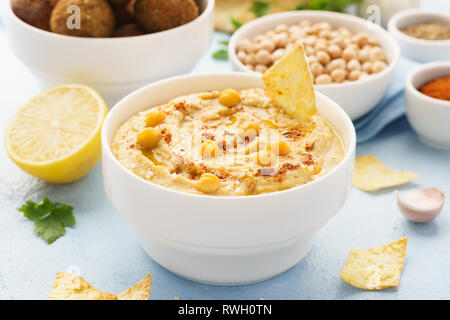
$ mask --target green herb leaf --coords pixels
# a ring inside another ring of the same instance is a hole
[[[311,0],[307,3],[304,3],[299,5],[294,9],[297,10],[324,10],[331,11],[344,12],[347,8],[348,6],[352,4],[358,3],[362,0]]]
[[[270,9],[270,5],[264,1],[256,0],[256,2],[255,0],[250,8],[250,11],[254,13],[257,17],[261,17],[266,15],[269,11]]]
[[[49,245],[61,236],[65,235],[65,227],[70,227],[75,225],[75,218],[73,214],[73,207],[59,203],[54,203],[44,196],[43,202],[37,204],[32,201],[27,201],[26,204],[19,208],[17,210],[23,212],[25,217],[30,220],[34,221],[34,231],[40,235],[46,240]]]
[[[238,28],[242,27],[243,23],[239,21],[235,18],[232,16],[230,16],[230,20],[233,25],[235,30],[240,29]]]
[[[229,41],[227,40],[222,41],[218,42],[223,45],[228,46],[229,45]]]
[[[217,51],[211,56],[215,59],[218,60],[227,60],[228,58],[228,54],[227,50],[225,50],[222,49]]]

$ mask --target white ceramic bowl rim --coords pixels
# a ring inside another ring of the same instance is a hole
[[[450,108],[450,101],[442,100],[430,97],[420,92],[413,84],[414,79],[422,73],[430,69],[439,69],[443,67],[447,67],[450,69],[450,61],[439,61],[435,62],[430,62],[419,66],[412,71],[410,73],[407,78],[406,83],[407,87],[409,88],[411,93],[415,95],[416,97],[424,100],[430,102],[441,105],[441,106]],[[449,72],[448,76],[450,76],[450,70]]]
[[[434,11],[415,8],[410,8],[412,9],[403,10],[393,15],[389,21],[388,26],[389,31],[393,32],[397,36],[403,40],[420,45],[433,46],[437,47],[450,45],[450,40],[429,40],[417,38],[408,35],[404,33],[399,29],[398,25],[402,20],[411,16],[416,16],[416,17],[432,15],[447,19],[450,19],[450,14],[443,12]]]
[[[370,82],[370,81],[381,78],[395,68],[401,56],[399,45],[394,41],[386,30],[379,26],[361,18],[348,14],[326,11],[302,10],[301,11],[285,12],[274,14],[259,18],[247,23],[236,31],[230,40],[229,49],[229,53],[230,59],[241,67],[250,71],[237,57],[236,52],[236,41],[240,38],[241,34],[248,30],[265,23],[289,17],[296,17],[300,18],[305,17],[335,17],[342,20],[347,20],[355,23],[356,24],[368,26],[382,35],[392,48],[394,52],[394,57],[389,63],[387,68],[377,74],[371,75],[369,77],[352,82],[338,83],[339,84],[334,83],[325,85],[313,85],[318,88],[335,88],[350,87],[358,84]]]
[[[8,4],[6,6],[7,13],[13,21],[21,25],[32,32],[36,32],[40,33],[45,36],[63,39],[70,39],[74,41],[100,41],[104,42],[121,41],[126,41],[132,39],[137,39],[154,38],[163,37],[169,33],[172,33],[188,27],[194,24],[200,23],[200,21],[206,19],[210,15],[214,8],[215,0],[206,0],[206,6],[200,15],[195,19],[185,24],[168,30],[147,34],[135,36],[123,37],[118,37],[114,38],[110,37],[98,38],[81,37],[65,35],[55,33],[38,28],[31,25],[18,18],[12,10],[11,1],[13,0],[9,0]]]
[[[184,196],[215,198],[216,199],[228,199],[266,197],[273,197],[280,193],[295,192],[300,189],[307,188],[311,185],[315,184],[331,175],[345,165],[349,161],[352,156],[356,143],[356,133],[352,122],[344,110],[340,107],[332,100],[323,94],[316,91],[316,95],[320,96],[337,107],[337,111],[345,121],[347,127],[352,128],[351,138],[348,144],[344,157],[338,165],[324,175],[308,183],[285,190],[274,192],[248,196],[214,196],[188,193],[168,188],[162,186],[144,179],[125,168],[112,153],[110,143],[108,143],[107,133],[110,129],[110,121],[120,109],[125,107],[127,103],[132,97],[150,89],[156,86],[160,86],[175,81],[187,81],[196,78],[201,78],[207,76],[227,76],[231,73],[224,73],[222,74],[205,74],[185,75],[174,77],[153,83],[135,91],[122,99],[114,106],[105,119],[102,130],[101,136],[102,144],[107,150],[107,156],[111,157],[121,170],[135,179],[142,181],[152,187],[156,187],[172,193],[181,194]],[[259,78],[259,75],[241,72],[235,72],[231,74],[246,77],[252,77]]]

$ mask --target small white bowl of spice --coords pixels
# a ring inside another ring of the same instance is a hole
[[[443,62],[432,62],[421,65],[411,72],[406,81],[405,93],[407,117],[411,125],[416,132],[420,140],[427,145],[439,149],[450,150],[450,60]]]
[[[443,60],[450,60],[450,14],[442,12],[430,11],[419,9],[409,9],[400,12],[394,15],[389,22],[388,27],[389,31],[399,44],[402,51],[402,55],[411,59],[421,62],[429,62]]]
[[[316,89],[338,102],[351,118],[355,120],[366,114],[380,102],[388,87],[400,56],[400,50],[397,44],[383,28],[368,21],[351,15],[332,12],[304,10],[275,14],[255,20],[245,25],[235,32],[230,40],[229,51],[229,56],[235,70],[247,72],[257,72],[262,73],[273,64],[283,57],[285,53],[300,43],[304,45],[311,72]]]

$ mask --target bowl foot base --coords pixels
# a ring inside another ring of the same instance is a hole
[[[141,245],[150,257],[162,266],[175,274],[192,281],[213,285],[225,286],[250,284],[260,282],[276,276],[291,268],[304,258],[313,245],[314,235],[303,236],[283,242],[265,246],[238,248],[215,248],[189,245],[164,239],[159,237],[147,235],[141,238]]]
[[[435,149],[446,150],[450,150],[450,142],[445,144],[443,143],[432,140],[429,139],[421,135],[418,135],[418,139],[423,143],[428,146]]]

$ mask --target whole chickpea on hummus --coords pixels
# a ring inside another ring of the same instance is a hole
[[[300,117],[280,105],[271,96],[270,74],[266,86],[269,91],[259,88],[202,92],[176,98],[166,104],[143,111],[122,124],[113,136],[112,149],[115,156],[126,168],[142,178],[165,187],[185,192],[223,196],[234,196],[251,195],[279,191],[307,183],[325,174],[343,159],[344,149],[340,138],[328,122],[315,112],[315,104],[311,106],[315,113],[304,112],[308,117]],[[315,103],[311,79],[306,66],[306,59],[301,51],[307,76],[308,87],[300,93],[307,96]],[[297,74],[301,71],[290,68]],[[281,59],[279,68],[284,65]]]

